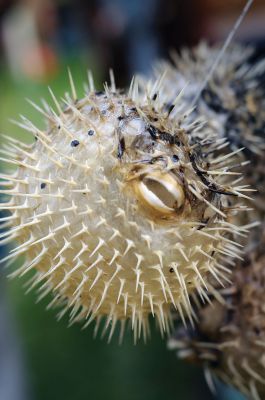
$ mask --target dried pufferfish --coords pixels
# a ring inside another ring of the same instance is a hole
[[[0,175],[6,188],[0,192],[12,196],[1,208],[12,213],[1,220],[12,227],[2,235],[2,244],[16,240],[18,244],[3,261],[11,261],[23,253],[27,261],[13,275],[23,275],[30,271],[35,271],[31,288],[40,285],[41,297],[54,291],[53,304],[62,305],[61,316],[71,307],[70,321],[85,320],[85,325],[96,319],[96,330],[105,316],[105,330],[111,325],[110,338],[119,320],[122,333],[128,318],[136,337],[148,334],[148,315],[155,316],[162,332],[169,330],[172,305],[182,317],[192,319],[193,313],[188,294],[195,291],[204,297],[209,289],[208,277],[213,276],[218,282],[227,280],[227,265],[239,252],[237,244],[231,238],[232,234],[241,234],[245,230],[231,224],[231,217],[238,209],[234,201],[246,188],[226,183],[232,157],[214,157],[215,151],[223,142],[209,139],[199,140],[196,133],[205,129],[200,121],[185,123],[188,113],[177,112],[178,101],[166,113],[156,93],[160,81],[156,82],[151,92],[146,91],[144,99],[137,94],[137,86],[134,82],[127,94],[123,94],[116,89],[113,78],[111,88],[101,92],[95,92],[91,78],[91,90],[82,100],[78,100],[71,76],[72,98],[67,95],[63,109],[52,93],[57,111],[57,115],[50,107],[43,110],[35,106],[46,117],[47,129],[43,132],[25,118],[19,125],[33,134],[37,140],[33,145],[27,145],[11,138],[1,151],[5,156],[0,159],[18,167],[15,173]]]
[[[263,351],[265,345],[264,316],[264,265],[265,261],[264,244],[265,237],[262,226],[252,230],[245,252],[245,260],[239,262],[231,277],[232,287],[226,290],[218,290],[223,302],[215,299],[211,304],[198,304],[198,297],[193,297],[198,307],[198,318],[194,327],[190,326],[185,330],[180,327],[169,341],[169,347],[176,350],[179,357],[189,362],[198,364],[215,374],[225,382],[237,388],[250,399],[257,400],[265,398],[265,364]],[[253,49],[246,49],[238,45],[233,45],[223,58],[212,78],[197,99],[197,106],[193,114],[206,117],[208,126],[214,128],[219,138],[224,137],[228,142],[228,146],[221,149],[221,154],[244,147],[243,151],[238,154],[239,160],[250,159],[250,164],[244,164],[245,181],[258,190],[252,194],[255,200],[252,204],[253,212],[246,215],[249,221],[253,221],[253,215],[264,222],[264,188],[265,110],[265,60],[252,61]],[[217,53],[216,49],[210,49],[205,43],[191,51],[184,51],[181,56],[174,55],[175,66],[168,66],[163,88],[163,101],[170,101],[174,90],[179,90],[177,77],[182,77],[182,81],[190,78],[192,91],[188,89],[183,96],[183,103],[190,104],[197,79],[197,91],[199,89],[202,78]]]
[[[224,54],[215,69],[210,79],[205,82],[205,86],[201,87],[207,74],[220,52],[219,46],[210,47],[207,43],[203,42],[191,49],[183,49],[180,54],[172,53],[173,64],[165,61],[157,63],[154,70],[154,80],[164,72],[164,78],[159,93],[165,103],[170,105],[177,93],[188,82],[182,97],[182,105],[195,105],[194,112],[195,116],[203,117],[220,138],[225,138],[229,143],[230,150],[235,150],[243,147],[247,158],[252,154],[260,154],[265,148],[264,140],[265,120],[265,59],[255,59],[255,49],[235,43],[231,44]]]
[[[244,162],[244,182],[258,190],[253,195],[255,202],[255,212],[242,214],[243,218],[242,223],[250,223],[261,218],[264,211],[264,176],[263,169],[265,145],[264,135],[265,129],[265,59],[258,59],[255,54],[255,49],[235,43],[231,44],[217,64],[211,77],[207,75],[221,51],[218,46],[209,47],[204,41],[192,49],[184,49],[179,53],[172,54],[173,63],[164,61],[156,64],[154,72],[154,79],[164,72],[164,78],[158,94],[169,107],[177,92],[184,86],[185,82],[189,82],[182,95],[182,103],[183,107],[194,105],[194,109],[190,116],[192,118],[200,117],[206,120],[207,127],[212,130],[218,139],[222,138],[226,141],[227,145],[221,148],[221,154],[227,154],[232,151],[243,149],[237,155],[239,166],[236,170],[240,171]],[[252,208],[253,204],[246,203]]]
[[[185,330],[180,327],[168,343],[169,347],[177,351],[178,356],[188,362],[202,365],[207,371],[216,375],[226,383],[235,387],[252,400],[260,400],[265,398],[265,310],[264,306],[265,296],[264,288],[265,272],[265,255],[264,248],[265,236],[264,231],[259,242],[249,244],[247,251],[248,256],[243,262],[239,262],[233,273],[232,279],[233,283],[232,287],[221,293],[225,300],[224,305],[214,299],[211,305],[207,304],[198,311],[198,324],[194,327]]]

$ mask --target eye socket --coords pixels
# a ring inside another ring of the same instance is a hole
[[[185,201],[185,197],[184,192],[182,187],[175,177],[168,173],[164,174],[158,171],[154,171],[154,172],[145,176],[138,184],[138,195],[143,202],[144,202],[146,206],[152,207],[153,210],[158,212],[162,214],[172,214],[183,205]]]

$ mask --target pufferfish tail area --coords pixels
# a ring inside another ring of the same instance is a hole
[[[177,351],[178,357],[190,363],[198,364],[214,375],[216,375],[226,383],[233,386],[252,400],[261,400],[265,398],[265,294],[264,286],[265,282],[265,253],[264,249],[265,239],[264,225],[259,240],[260,241],[249,244],[246,259],[238,264],[232,276],[233,286],[221,293],[226,303],[222,304],[214,300],[212,305],[203,306],[198,313],[198,323],[195,329],[185,330],[181,328],[177,329],[174,335],[168,342],[169,348]]]
[[[12,276],[32,274],[30,288],[38,288],[40,299],[51,293],[53,298],[49,306],[61,305],[60,318],[69,310],[71,324],[79,320],[85,327],[96,320],[96,332],[102,324],[104,334],[108,329],[110,340],[118,324],[122,333],[128,321],[136,338],[149,335],[149,318],[154,317],[163,335],[171,329],[173,308],[186,324],[187,319],[193,322],[195,315],[189,296],[195,293],[206,300],[213,280],[218,286],[229,283],[230,266],[241,257],[241,249],[236,239],[248,232],[236,222],[236,215],[244,210],[240,203],[249,190],[238,179],[238,173],[233,173],[235,152],[223,155],[220,151],[223,146],[223,139],[218,139],[201,119],[190,117],[192,110],[182,104],[182,97],[178,95],[168,109],[159,95],[161,77],[150,87],[146,86],[143,93],[139,94],[137,82],[133,81],[128,91],[118,91],[111,75],[111,86],[100,92],[95,90],[93,80],[89,76],[90,90],[81,99],[77,99],[74,83],[70,75],[71,96],[67,95],[60,103],[51,91],[54,106],[42,109],[37,105],[33,105],[44,117],[47,129],[41,130],[25,117],[17,125],[34,135],[35,141],[30,146],[9,137],[1,152],[1,160],[17,169],[1,174],[3,188],[0,192],[8,197],[0,207],[10,213],[5,222],[10,229],[1,235],[2,243],[17,243],[3,262],[11,262],[22,255],[26,258],[24,263]]]

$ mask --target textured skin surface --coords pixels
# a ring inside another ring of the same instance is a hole
[[[99,324],[102,317],[107,316],[105,328],[111,325],[110,338],[119,320],[123,330],[126,319],[130,319],[136,337],[148,333],[148,317],[150,313],[156,317],[162,332],[169,330],[172,306],[176,308],[181,317],[192,319],[193,312],[188,294],[196,291],[202,297],[206,296],[210,275],[216,282],[227,281],[227,260],[237,257],[239,249],[230,236],[245,231],[233,225],[231,218],[237,211],[234,200],[240,195],[241,187],[228,184],[227,178],[234,157],[217,158],[215,154],[222,142],[211,138],[210,131],[198,121],[187,122],[188,113],[179,110],[177,100],[168,111],[157,95],[159,81],[141,97],[137,96],[137,85],[133,83],[127,95],[119,94],[112,82],[112,89],[101,93],[92,91],[82,100],[75,100],[75,89],[70,78],[74,100],[67,98],[64,108],[54,99],[58,111],[57,116],[52,110],[42,111],[47,121],[47,131],[41,131],[24,118],[20,126],[32,132],[37,140],[31,147],[11,139],[2,152],[9,157],[9,162],[17,165],[19,169],[11,176],[2,175],[7,189],[1,192],[12,195],[11,200],[1,207],[12,213],[6,223],[12,225],[3,242],[17,240],[19,246],[12,251],[7,260],[21,254],[26,255],[26,262],[14,275],[24,274],[31,270],[36,270],[34,285],[42,284],[42,296],[52,290],[56,295],[52,303],[64,305],[61,315],[71,306],[71,321],[86,319],[85,325],[96,318]]]
[[[265,357],[264,353],[265,339],[265,315],[264,302],[265,298],[264,289],[265,270],[264,237],[258,246],[250,252],[249,256],[245,262],[239,264],[233,273],[233,285],[228,292],[223,294],[226,301],[223,305],[214,300],[212,305],[207,305],[199,310],[198,317],[199,323],[194,331],[189,332],[179,329],[169,343],[170,347],[177,350],[179,356],[187,361],[199,364],[209,369],[225,382],[234,386],[251,399],[255,400],[265,398]]]
[[[256,205],[256,211],[264,212],[264,176],[260,159],[265,148],[264,140],[265,120],[265,60],[256,60],[254,48],[234,44],[228,49],[214,72],[213,77],[203,90],[197,101],[195,110],[192,115],[205,119],[208,127],[214,131],[218,138],[222,138],[229,144],[222,149],[223,153],[237,150],[243,147],[243,151],[238,154],[238,158],[242,161],[247,160],[249,164],[244,165],[244,173],[247,183],[259,190],[255,195]],[[156,77],[164,71],[166,71],[163,85],[161,87],[160,94],[165,102],[170,104],[180,90],[187,85],[182,95],[182,103],[190,107],[197,93],[202,89],[201,85],[210,69],[220,50],[218,47],[209,47],[205,42],[192,49],[185,49],[179,54],[172,54],[173,63],[163,62],[156,66],[154,76]],[[249,218],[247,222],[252,221],[256,216],[249,212]]]
[[[177,329],[175,334],[169,342],[169,346],[173,349],[177,349],[178,356],[189,362],[195,362],[215,374],[224,381],[234,386],[251,399],[256,400],[265,398],[265,374],[264,351],[265,340],[264,309],[264,265],[265,261],[264,242],[264,151],[265,142],[264,137],[265,122],[264,90],[265,61],[251,62],[252,51],[235,45],[224,58],[223,62],[216,71],[213,81],[211,81],[199,100],[197,112],[207,118],[210,125],[216,124],[216,132],[228,141],[228,150],[235,150],[243,145],[245,148],[238,158],[242,160],[249,158],[250,162],[243,167],[247,182],[258,191],[251,194],[255,201],[247,204],[253,208],[252,212],[245,215],[243,220],[247,223],[257,220],[262,222],[261,226],[252,230],[244,249],[244,260],[238,262],[236,268],[231,276],[232,286],[224,290],[218,290],[223,299],[222,303],[215,300],[211,305],[199,304],[198,320],[194,329]],[[207,53],[210,61],[215,54],[215,50],[208,52],[207,48],[203,45],[192,52],[186,52],[183,59],[175,57],[176,66],[185,73],[184,66],[190,62],[200,77],[203,70],[203,65],[208,65]],[[176,70],[171,66],[171,81]],[[186,77],[191,72],[192,68],[187,70]],[[226,151],[225,147],[222,152]]]
[[[264,83],[265,75],[265,60],[253,62],[254,50],[250,47],[233,44],[227,51],[214,72],[213,77],[203,90],[196,105],[195,113],[206,120],[208,125],[213,127],[218,136],[228,140],[230,149],[235,150],[244,146],[248,158],[251,153],[261,154],[264,144],[265,99],[264,95],[265,89]],[[154,76],[159,76],[162,72],[166,72],[160,95],[164,97],[164,101],[170,104],[174,99],[177,93],[187,84],[181,101],[190,105],[198,91],[220,50],[218,47],[209,47],[205,42],[192,49],[185,49],[179,54],[172,54],[173,64],[163,62],[157,65]]]

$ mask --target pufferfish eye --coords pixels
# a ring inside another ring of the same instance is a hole
[[[169,173],[165,173],[161,171],[153,171],[142,176],[134,182],[135,193],[139,201],[145,208],[149,207],[151,211],[162,215],[168,215],[173,213],[184,205],[185,199],[184,189],[175,176]]]

